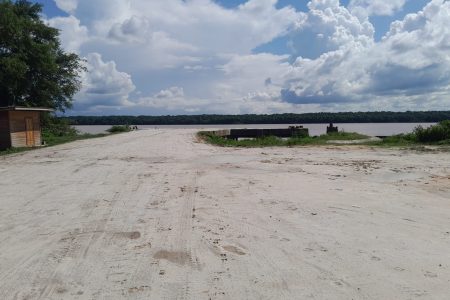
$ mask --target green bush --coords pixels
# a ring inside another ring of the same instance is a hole
[[[413,133],[415,137],[418,142],[427,143],[433,143],[445,141],[450,139],[450,120],[446,120],[428,128],[424,128],[421,126],[416,127]]]
[[[42,115],[41,121],[42,125],[43,133],[48,135],[55,136],[76,136],[79,132],[70,125],[69,120],[65,119],[59,118],[50,113],[47,113]]]
[[[118,133],[127,132],[131,131],[131,127],[128,125],[115,125],[113,126],[107,130],[108,132],[113,133]]]

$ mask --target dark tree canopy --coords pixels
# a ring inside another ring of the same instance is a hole
[[[39,18],[43,6],[24,0],[0,0],[0,106],[50,107],[62,111],[72,106],[73,97],[80,87],[79,75],[83,68],[82,61],[76,54],[66,53],[61,49],[58,30],[48,26]]]
[[[252,114],[242,115],[188,115],[166,116],[73,116],[65,118],[72,124],[77,125],[119,125],[123,124],[144,125],[188,125],[199,124],[203,125],[222,124],[298,124],[342,123],[395,123],[437,122],[445,120],[450,120],[450,111],[435,111],[413,112],[409,111],[407,112],[355,112],[321,113],[289,114],[256,115]]]

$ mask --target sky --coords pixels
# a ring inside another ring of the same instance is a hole
[[[59,29],[63,48],[68,52],[74,52],[84,59],[88,71],[81,74],[82,88],[74,97],[74,107],[66,113],[72,115],[138,115],[284,113],[355,111],[385,111],[450,110],[450,5],[449,0],[181,0],[33,0],[44,5],[42,18],[50,25]]]

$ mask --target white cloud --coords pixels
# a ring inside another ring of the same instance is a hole
[[[375,28],[368,17],[376,15],[391,15],[404,8],[405,0],[352,0],[347,8],[341,5],[339,0],[310,0],[307,12],[297,12],[293,7],[277,8],[277,0],[251,0],[232,9],[224,8],[212,0],[82,0],[55,0],[58,6],[71,16],[49,19],[48,23],[62,30],[61,38],[64,48],[88,58],[90,73],[84,76],[85,86],[77,97],[76,109],[90,110],[111,107],[141,113],[181,113],[186,112],[207,113],[262,113],[324,110],[407,109],[439,108],[449,104],[450,66],[450,34],[447,24],[450,17],[449,2],[442,0],[432,0],[425,9],[393,23],[389,31],[381,41],[374,41]],[[290,40],[289,46],[292,53],[281,55],[252,52],[255,48],[283,36]]]
[[[231,10],[222,7],[210,0],[183,1],[179,0],[156,1],[136,0],[132,1],[116,0],[95,0],[93,1],[79,1],[75,13],[78,18],[92,30],[95,35],[99,37],[126,38],[126,36],[146,38],[155,32],[162,32],[183,44],[194,45],[204,51],[228,53],[242,52],[247,53],[260,44],[270,41],[281,34],[285,34],[290,26],[294,23],[300,14],[291,8],[276,9],[275,5],[277,1],[271,0],[251,0],[235,9]]]
[[[371,49],[371,56],[382,61],[382,65],[376,61],[369,65],[371,73],[368,89],[378,93],[404,93],[410,95],[415,95],[448,90],[450,82],[450,29],[447,25],[450,17],[450,2],[442,0],[433,0],[420,12],[408,15],[401,21],[397,21],[392,24],[391,29],[379,44]],[[378,53],[384,53],[381,57]]]
[[[197,97],[186,94],[182,87],[173,87],[162,90],[148,97],[142,97],[138,102],[138,106],[144,108],[153,108],[171,112],[184,111],[190,113],[198,112],[217,113],[264,113],[292,111],[294,105],[281,101],[280,90],[285,74],[289,67],[288,56],[280,56],[265,53],[261,54],[241,56],[237,55],[227,59],[227,63],[217,67],[221,75],[219,79],[205,80],[203,85],[204,89],[201,94],[209,96]]]
[[[343,107],[374,107],[376,103],[384,103],[378,107],[385,109],[420,109],[436,107],[436,103],[441,101],[440,108],[444,107],[443,103],[449,103],[448,96],[450,89],[450,29],[446,24],[450,16],[450,2],[439,0],[433,0],[420,12],[406,16],[402,21],[393,22],[389,33],[378,43],[368,44],[363,47],[342,47],[337,50],[328,52],[313,60],[298,58],[287,78],[287,87],[283,92],[284,100],[295,103],[320,103],[327,105],[334,103],[341,103]]]
[[[204,109],[236,109],[234,104],[237,98],[241,100],[250,93],[265,92],[264,82],[268,77],[257,77],[267,75],[269,68],[280,69],[276,61],[262,60],[260,69],[267,70],[262,74],[255,70],[256,64],[249,66],[248,74],[239,75],[239,69],[231,75],[223,66],[231,68],[233,63],[242,55],[242,60],[249,59],[253,48],[287,33],[304,14],[296,11],[290,7],[276,9],[277,0],[252,0],[233,9],[227,9],[210,0],[201,0],[183,1],[179,0],[153,1],[135,0],[131,1],[115,0],[94,0],[92,1],[80,1],[71,7],[70,14],[71,27],[65,25],[66,41],[82,41],[80,45],[74,45],[64,42],[66,49],[80,49],[82,55],[95,52],[101,53],[104,58],[115,62],[118,69],[123,70],[137,78],[139,91],[143,94],[152,93],[156,86],[145,83],[147,77],[150,82],[154,76],[160,77],[161,73],[170,74],[158,85],[173,86],[181,86],[176,82],[170,82],[172,78],[179,78],[179,72],[188,73],[199,78],[188,81],[189,97],[174,97],[169,101],[163,101],[154,95],[146,98],[155,107],[166,107],[169,111],[175,107],[169,103],[177,103],[178,107],[191,110],[197,107]],[[88,27],[89,39],[80,39],[76,33],[76,25]],[[53,23],[61,27],[62,20],[53,19]],[[226,95],[232,96],[233,104],[229,104]],[[264,90],[258,91],[255,82],[257,82]],[[197,85],[202,90],[193,91]],[[100,99],[101,104],[104,105],[105,99]],[[236,76],[242,79],[234,81]],[[116,100],[109,103],[120,103]],[[238,88],[234,83],[240,83]]]
[[[220,67],[224,73],[224,77],[213,87],[217,95],[225,99],[235,98],[239,98],[240,96],[261,91],[274,90],[279,90],[279,86],[283,83],[283,78],[289,66],[288,60],[288,56],[281,56],[265,53],[260,54],[245,55],[236,55],[230,58],[228,62]]]
[[[87,27],[81,26],[79,20],[73,16],[67,17],[56,17],[48,20],[49,25],[60,30],[60,39],[62,43],[63,48],[67,51],[71,52],[78,53],[81,45],[88,41],[89,37],[88,31]]]
[[[131,105],[129,98],[130,93],[134,91],[135,87],[129,74],[117,70],[115,62],[104,62],[100,54],[96,53],[90,53],[86,58],[88,72],[83,75],[83,88],[76,96],[76,105],[83,108],[90,106],[118,106]]]
[[[149,97],[143,97],[138,100],[137,107],[144,109],[156,109],[161,111],[172,112],[181,112],[194,113],[199,112],[211,103],[207,100],[204,100],[192,98],[185,97],[183,88],[174,86],[167,89],[162,90],[155,94]]]
[[[170,88],[165,90],[161,90],[160,92],[155,95],[155,98],[160,99],[174,99],[179,98],[177,99],[184,98],[184,92],[183,88],[177,87],[172,87]]]
[[[78,1],[76,0],[55,0],[55,2],[58,8],[68,13],[71,13],[75,11],[77,7],[78,3]]]
[[[313,0],[308,3],[309,10],[308,14],[297,23],[296,30],[292,35],[292,39],[291,48],[297,56],[315,58],[324,53],[344,48],[359,48],[369,46],[373,44],[374,26],[366,19],[360,19],[354,15],[346,8],[340,5],[338,0]]]
[[[403,8],[407,0],[388,0],[390,1],[382,0],[351,0],[349,6],[350,9],[353,13],[366,16],[377,15],[381,16],[386,15],[393,15],[397,11]]]

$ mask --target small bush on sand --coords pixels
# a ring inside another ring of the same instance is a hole
[[[113,133],[118,133],[127,132],[131,131],[131,127],[128,125],[115,125],[113,126],[107,130],[108,132]]]
[[[65,136],[76,136],[78,133],[76,129],[72,127],[67,119],[59,118],[52,114],[48,113],[43,114],[41,120],[43,133],[44,135],[60,137]]]
[[[450,140],[450,120],[446,120],[428,128],[424,128],[421,126],[416,127],[413,133],[415,136],[417,141],[424,143],[435,143]]]

